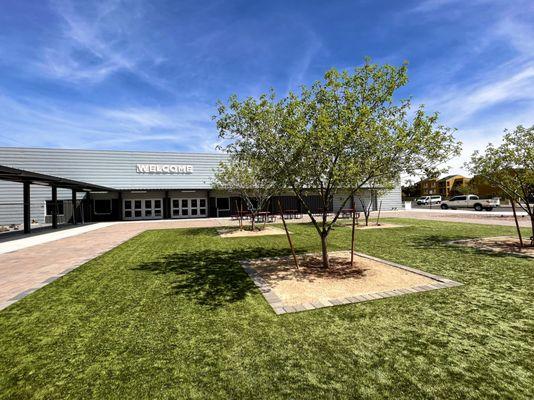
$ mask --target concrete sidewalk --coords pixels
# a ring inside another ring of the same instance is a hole
[[[57,230],[52,230],[51,228],[38,232],[28,234],[24,234],[21,232],[15,232],[1,235],[0,238],[0,254],[8,253],[37,245],[78,235],[95,230],[100,229],[117,223],[119,222],[102,222],[98,223],[75,226],[69,226],[61,227]]]
[[[515,226],[515,222],[512,213],[508,212],[491,212],[481,211],[481,212],[461,210],[421,210],[416,210],[382,211],[381,217],[386,218],[409,218],[427,220],[448,222],[469,223],[488,225]],[[518,222],[521,227],[531,227],[530,217],[524,212],[518,214]],[[376,217],[376,211],[371,214]]]

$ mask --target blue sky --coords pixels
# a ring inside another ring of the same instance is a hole
[[[318,79],[329,67],[352,68],[369,56],[376,62],[398,64],[408,60],[410,81],[401,95],[412,96],[415,104],[424,103],[429,111],[439,111],[445,124],[458,129],[456,136],[464,142],[464,154],[450,163],[452,172],[462,172],[461,165],[474,148],[483,148],[489,141],[498,142],[504,128],[534,124],[534,4],[531,0],[323,1],[84,1],[33,1],[3,0],[0,6],[0,146],[18,146],[175,151],[212,151],[218,140],[212,117],[216,101],[236,92],[241,97],[256,96],[272,87],[281,94]]]

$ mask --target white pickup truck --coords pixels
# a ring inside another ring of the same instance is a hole
[[[479,199],[479,197],[475,195],[462,195],[460,196],[454,196],[449,200],[445,200],[441,202],[441,209],[473,208],[474,210],[479,211],[485,210],[490,211],[494,208],[500,206],[500,199]]]

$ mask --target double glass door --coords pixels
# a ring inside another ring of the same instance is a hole
[[[146,219],[158,219],[162,218],[162,199],[124,199],[123,202],[123,219],[127,220]]]
[[[207,217],[207,198],[172,198],[171,201],[172,214],[172,218],[184,218]]]

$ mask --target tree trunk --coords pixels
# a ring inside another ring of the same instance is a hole
[[[523,248],[523,242],[521,232],[518,221],[515,206],[515,201],[514,199],[510,199],[511,204],[512,206],[513,214],[517,231],[518,233],[520,244],[520,248]]]
[[[379,208],[378,211],[378,215],[376,225],[378,226],[380,225],[379,222],[381,210],[382,204],[382,200],[380,200]]]
[[[252,230],[254,233],[255,229],[255,223],[256,215],[255,213],[251,213],[251,220]]]
[[[327,247],[327,237],[326,232],[321,232],[321,237],[322,257],[323,268],[328,269],[329,267],[329,259]]]
[[[354,200],[352,197],[352,226],[351,247],[351,256],[350,263],[352,268],[354,265],[354,257],[355,237],[355,233],[356,217],[356,213]]]
[[[531,245],[533,245],[534,247],[534,214],[531,214],[531,230],[532,228]]]
[[[239,229],[242,230],[242,224],[241,215],[239,207],[238,202],[239,201],[235,200],[236,211],[239,215],[238,216],[239,225]]]
[[[297,258],[291,238],[290,234],[287,228],[287,226],[284,215],[284,211],[282,208],[280,200],[278,200],[278,205],[280,214],[286,234],[289,243],[293,258],[296,269],[299,269],[299,266]]]
[[[241,198],[240,201],[240,209],[239,213],[240,213],[239,217],[240,223],[240,228],[242,231],[243,227],[243,203]]]
[[[358,197],[364,213],[365,222],[365,226],[369,226],[368,225],[370,214],[370,208],[367,207],[361,197]]]

